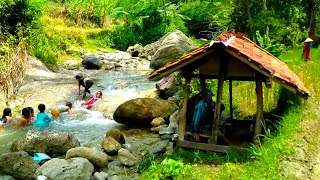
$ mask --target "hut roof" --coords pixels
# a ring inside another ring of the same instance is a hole
[[[290,90],[297,94],[306,98],[310,95],[310,91],[305,87],[303,83],[297,75],[283,62],[247,38],[244,34],[238,33],[234,31],[230,31],[226,33],[221,35],[216,39],[210,43],[187,54],[182,56],[178,59],[172,62],[165,65],[150,75],[148,79],[153,80],[159,79],[172,73],[183,68],[192,62],[202,60],[208,55],[208,51],[214,51],[217,47],[221,47],[229,54],[233,56],[237,59],[248,65],[260,73]]]

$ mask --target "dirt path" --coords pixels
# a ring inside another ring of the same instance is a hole
[[[315,115],[314,119],[304,120],[301,124],[302,129],[297,135],[297,141],[293,142],[295,145],[295,153],[291,156],[285,158],[281,161],[280,166],[280,174],[283,179],[287,179],[308,180],[306,179],[315,180],[319,180],[320,178],[320,131],[319,133],[320,125],[320,121],[317,116],[320,111],[319,106],[313,103],[313,107],[308,111],[303,113],[314,113]]]

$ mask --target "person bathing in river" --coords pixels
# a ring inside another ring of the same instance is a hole
[[[72,103],[70,102],[68,102],[64,105],[66,106],[62,106],[54,108],[51,110],[51,114],[54,120],[58,119],[58,118],[60,115],[60,113],[67,112],[70,116],[72,113],[72,109],[71,111],[72,105]]]
[[[83,104],[82,106],[88,109],[92,107],[94,105],[101,101],[102,96],[102,92],[101,91],[97,91],[99,92],[96,92],[96,96],[92,98],[88,101]]]
[[[17,128],[30,125],[31,121],[31,116],[30,109],[28,108],[23,108],[22,110],[22,114],[21,118],[17,121],[16,126]]]
[[[34,109],[31,107],[26,107],[29,109],[30,115],[29,122],[30,120],[30,122],[34,120]]]
[[[92,87],[93,83],[93,81],[91,79],[87,78],[85,78],[81,75],[76,75],[75,77],[78,82],[78,93],[79,97],[81,95],[80,90],[80,86],[83,86],[85,88],[82,100],[84,100],[86,96],[87,91],[91,96],[92,97],[94,96],[91,93],[89,89]]]
[[[5,124],[9,122],[10,124],[13,120],[12,116],[12,112],[10,108],[6,108],[3,110],[3,114],[0,120],[0,132],[2,132],[6,129],[4,129]]]
[[[39,129],[43,129],[49,126],[49,124],[54,120],[46,113],[45,112],[46,106],[44,104],[40,104],[38,105],[39,113],[37,115],[34,125],[35,128]]]

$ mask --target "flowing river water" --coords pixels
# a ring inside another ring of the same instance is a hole
[[[62,113],[60,119],[51,123],[50,131],[55,130],[67,132],[74,134],[79,140],[82,146],[95,147],[99,145],[106,132],[113,128],[121,128],[125,126],[111,120],[112,114],[118,105],[119,105],[127,100],[139,97],[145,97],[146,92],[147,92],[154,88],[156,82],[150,82],[147,78],[148,71],[95,71],[89,73],[94,82],[94,86],[90,89],[94,95],[96,91],[101,90],[103,94],[103,99],[98,109],[88,110],[80,107],[76,107],[80,102],[82,96],[77,96],[77,82],[73,77],[76,72],[67,75],[55,74],[48,78],[31,80],[20,88],[17,100],[15,101],[20,101],[20,105],[18,102],[13,106],[32,106],[35,110],[35,116],[37,112],[37,104],[42,103],[46,104],[48,108],[63,104],[67,101],[74,103],[73,113],[71,116],[65,113]],[[0,134],[0,154],[10,151],[10,147],[13,141],[25,135],[28,130],[33,129],[32,124],[31,126],[18,129],[14,128],[14,123],[6,126],[6,131]],[[14,116],[17,120],[20,114],[14,114]]]

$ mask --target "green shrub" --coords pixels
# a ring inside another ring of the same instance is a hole
[[[38,20],[40,18],[42,6],[43,6],[43,2],[38,0],[4,0],[0,1],[0,32],[12,34],[10,35],[18,35],[18,30],[19,28],[23,28],[25,29],[29,27],[33,22]]]
[[[194,173],[193,172],[193,168],[189,165],[177,160],[169,159],[165,158],[160,164],[153,163],[149,168],[143,175],[143,179],[165,180],[168,179],[178,180],[187,179],[194,179],[195,177]]]

